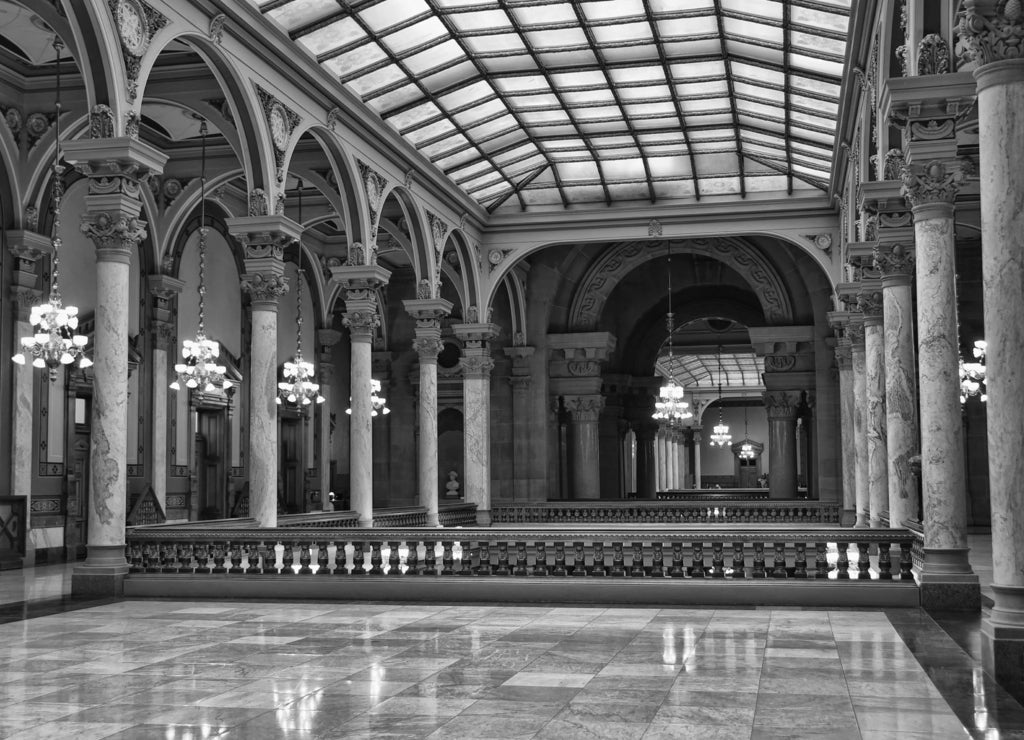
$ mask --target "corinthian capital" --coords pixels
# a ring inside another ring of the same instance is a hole
[[[484,355],[469,355],[461,358],[460,363],[465,377],[487,378],[494,367],[494,361],[490,356]]]
[[[967,176],[973,174],[974,168],[970,160],[961,160],[957,163],[950,165],[940,160],[933,160],[924,165],[909,165],[904,168],[902,176],[903,183],[901,191],[912,207],[935,203],[953,203]]]
[[[764,398],[767,414],[769,420],[791,420],[796,417],[801,399],[801,391],[765,391]]]
[[[890,246],[877,245],[873,251],[873,266],[883,277],[900,276],[909,276],[913,274],[914,268],[914,258],[912,253],[901,244],[895,244]]]
[[[128,256],[146,236],[145,223],[131,214],[101,211],[102,212],[88,212],[83,215],[82,232],[94,242],[98,253],[98,258],[103,259],[105,254],[109,257],[116,255]]]
[[[349,329],[353,341],[371,341],[375,333],[376,328],[380,325],[381,319],[379,314],[374,310],[357,310],[355,311],[349,311],[343,314],[343,325]]]
[[[242,276],[241,285],[243,292],[248,292],[254,302],[265,303],[276,303],[278,298],[288,292],[289,287],[286,279],[281,275],[270,273],[251,273]]]
[[[999,61],[1021,58],[1024,54],[1024,7],[1019,0],[966,0],[957,30],[963,55],[970,61],[983,65]]]

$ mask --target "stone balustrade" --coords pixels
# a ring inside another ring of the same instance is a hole
[[[717,498],[696,501],[591,501],[541,502],[511,505],[492,505],[491,515],[493,524],[638,524],[661,523],[695,524],[802,524],[814,526],[839,523],[842,513],[840,504],[811,501],[764,501]]]

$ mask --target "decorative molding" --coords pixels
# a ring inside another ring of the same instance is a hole
[[[133,103],[138,95],[138,78],[141,66],[141,61],[151,40],[155,34],[169,23],[169,19],[161,13],[142,0],[108,0],[108,5],[119,33],[119,38],[126,71],[126,89],[128,102]]]
[[[328,111],[326,119],[326,125],[331,131],[335,131],[337,125],[341,122],[342,112],[339,107],[334,107]]]
[[[598,377],[601,373],[601,366],[599,362],[592,360],[571,360],[566,363],[566,368],[569,375],[573,377]]]
[[[276,178],[279,183],[283,183],[285,178],[284,165],[284,155],[294,131],[301,121],[301,117],[278,98],[256,83],[255,88],[260,100],[270,137],[274,150],[276,173]]]
[[[90,137],[94,139],[111,138],[116,135],[116,130],[114,113],[110,107],[104,104],[97,104],[90,110]]]
[[[918,66],[917,75],[924,75],[947,74],[950,70],[950,47],[944,38],[937,34],[931,33],[923,37],[918,45],[917,66]]]
[[[764,359],[765,372],[786,372],[790,371],[796,366],[797,360],[795,356],[790,354],[767,354]]]
[[[914,121],[909,124],[910,137],[911,141],[934,141],[952,138],[955,136],[955,130],[956,122],[954,118],[946,118],[944,119],[931,119],[926,122]]]
[[[648,223],[648,236],[657,237],[661,237],[663,234],[663,229],[662,225],[658,219],[650,219]]]
[[[210,39],[214,44],[219,46],[223,43],[223,39],[227,17],[225,14],[221,13],[213,17],[210,22],[208,34]]]
[[[461,357],[459,364],[465,377],[484,378],[488,378],[494,367],[494,361],[490,356],[484,355],[471,355]]]
[[[64,477],[65,469],[64,463],[48,462],[40,462],[38,466],[39,476],[42,477]]]

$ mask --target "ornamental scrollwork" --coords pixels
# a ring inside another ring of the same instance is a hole
[[[942,36],[934,33],[924,36],[918,44],[918,75],[926,75],[945,74],[950,71],[950,51],[948,43]]]
[[[223,44],[223,38],[227,16],[222,13],[213,17],[210,23],[208,34],[210,39],[214,44],[219,45]]]
[[[1000,0],[995,7],[995,13],[987,16],[972,6],[966,8],[960,18],[957,30],[965,59],[983,65],[997,61],[1021,58],[1024,54],[1024,4],[1019,0]]]
[[[375,332],[376,328],[380,325],[381,319],[380,315],[375,311],[350,311],[343,314],[343,326],[348,328],[353,337],[371,338]]]
[[[902,244],[896,244],[887,249],[876,247],[873,251],[873,267],[884,276],[903,275],[912,275],[914,270],[914,258]]]
[[[866,318],[876,318],[882,316],[883,312],[883,297],[881,291],[867,291],[860,294],[858,298],[858,304],[861,311]]]
[[[484,355],[472,355],[470,356],[463,356],[460,360],[460,365],[465,376],[476,377],[487,377],[494,368],[494,361],[491,357]]]
[[[942,161],[934,160],[921,167],[904,167],[902,193],[913,207],[930,203],[952,203],[973,167],[964,165],[949,167]]]
[[[253,301],[262,302],[274,302],[289,291],[288,281],[282,276],[271,273],[255,273],[243,275],[241,282],[241,288],[243,292],[249,293]]]
[[[98,251],[106,250],[115,251],[133,251],[146,236],[145,223],[134,217],[122,214],[112,214],[108,212],[88,213],[81,227],[81,232],[93,241]]]
[[[90,137],[94,139],[111,138],[115,136],[115,119],[114,114],[111,108],[104,104],[97,104],[90,110]]]

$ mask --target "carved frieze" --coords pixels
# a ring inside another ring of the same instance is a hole
[[[796,365],[797,360],[795,356],[790,354],[770,354],[765,356],[764,360],[765,372],[787,372],[792,370]]]

